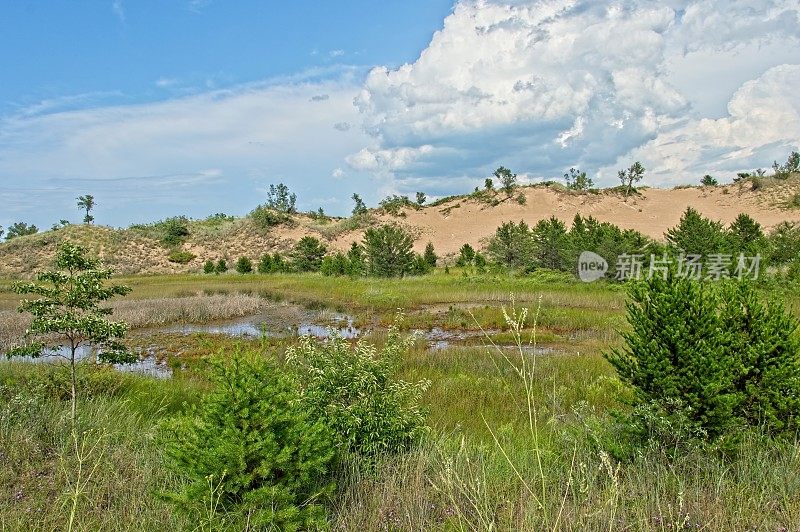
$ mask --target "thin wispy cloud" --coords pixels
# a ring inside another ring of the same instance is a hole
[[[113,0],[111,6],[114,15],[118,18],[120,22],[124,24],[126,21],[126,16],[122,0]]]

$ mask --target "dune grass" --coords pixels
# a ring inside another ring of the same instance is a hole
[[[773,440],[754,432],[743,433],[737,450],[695,445],[681,452],[657,447],[643,449],[629,460],[618,462],[608,451],[618,442],[612,412],[624,408],[624,390],[600,352],[620,342],[617,330],[624,327],[624,296],[615,286],[544,282],[540,279],[438,273],[428,277],[391,280],[333,279],[312,275],[138,277],[118,280],[135,288],[124,312],[139,312],[150,305],[179,320],[201,320],[222,311],[182,308],[203,298],[210,310],[227,305],[238,310],[258,300],[290,300],[315,308],[341,309],[387,322],[399,306],[406,309],[405,330],[433,323],[457,331],[487,332],[477,345],[430,351],[422,340],[404,357],[399,372],[407,380],[429,379],[432,384],[423,397],[429,412],[430,437],[411,453],[385,460],[372,469],[346,462],[337,473],[338,489],[326,504],[333,530],[793,530],[800,521],[800,443]],[[88,366],[83,368],[79,453],[69,430],[63,369],[45,364],[0,363],[0,528],[12,530],[66,530],[73,505],[75,530],[194,530],[200,517],[179,515],[157,495],[181,483],[166,467],[157,439],[158,423],[195,401],[206,385],[193,372],[204,355],[234,349],[235,340],[198,334],[136,337],[141,345],[158,343],[186,369],[167,382]],[[502,307],[513,293],[516,305],[540,308],[535,320],[510,328]],[[493,342],[527,344],[536,333],[535,344],[559,344],[558,352],[538,356],[489,345]],[[238,342],[277,359],[292,339],[263,339]],[[95,470],[82,493],[70,492],[79,465]],[[0,292],[7,311],[15,305],[14,295]],[[381,343],[386,334],[377,330],[368,340]]]

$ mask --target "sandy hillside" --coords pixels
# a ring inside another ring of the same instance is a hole
[[[439,204],[418,209],[405,209],[400,217],[373,210],[374,223],[393,222],[406,226],[417,238],[415,248],[421,252],[430,241],[440,256],[454,255],[465,242],[479,248],[502,222],[523,220],[530,225],[554,215],[569,226],[577,213],[641,232],[656,239],[662,239],[666,230],[676,225],[685,209],[691,206],[706,216],[728,225],[741,212],[749,214],[767,230],[784,221],[800,222],[800,208],[788,208],[788,200],[800,191],[800,175],[788,181],[773,182],[754,192],[749,182],[724,186],[668,189],[645,189],[629,198],[610,190],[593,193],[575,193],[558,186],[533,186],[521,188],[510,198],[504,194],[455,197]],[[323,223],[306,216],[296,216],[291,223],[263,230],[258,230],[250,219],[231,220],[211,229],[193,221],[189,237],[179,248],[196,256],[185,265],[169,261],[171,249],[161,244],[155,236],[136,230],[89,226],[74,226],[20,238],[0,244],[0,277],[27,277],[48,266],[59,242],[68,240],[87,246],[117,272],[126,274],[201,271],[204,261],[225,258],[231,266],[240,256],[248,256],[254,261],[264,253],[287,252],[297,240],[307,235],[318,237],[332,250],[345,250],[363,237],[363,229],[354,230],[348,220],[336,219]],[[526,197],[523,205],[516,199],[519,193]]]
[[[527,201],[522,205],[513,197],[496,206],[473,200],[456,200],[439,206],[417,210],[407,210],[403,222],[416,227],[420,233],[416,245],[419,252],[429,240],[440,254],[456,253],[463,243],[478,245],[503,222],[524,220],[530,226],[553,215],[563,221],[569,227],[575,215],[592,216],[600,221],[613,223],[624,229],[633,229],[661,241],[666,231],[677,224],[686,208],[693,207],[705,216],[728,225],[742,212],[749,214],[767,230],[784,221],[800,221],[800,209],[790,209],[785,206],[792,195],[800,190],[800,182],[794,181],[758,191],[750,191],[750,185],[736,185],[671,189],[646,189],[626,200],[624,196],[608,191],[597,194],[579,194],[548,187],[532,187],[523,189]]]

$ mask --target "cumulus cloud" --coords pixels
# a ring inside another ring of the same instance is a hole
[[[659,171],[676,175],[712,164],[724,153],[729,167],[763,154],[772,146],[797,144],[800,136],[790,128],[774,128],[775,122],[797,116],[798,101],[779,89],[776,77],[791,76],[791,66],[779,67],[785,61],[800,58],[800,8],[794,0],[758,0],[746,3],[729,0],[595,2],[584,0],[547,0],[520,2],[460,1],[416,61],[394,69],[379,67],[371,70],[355,101],[373,143],[346,158],[350,167],[390,175],[401,189],[404,183],[480,177],[501,163],[531,177],[561,175],[566,168],[577,164],[594,173],[636,154],[676,153],[698,151],[699,155],[668,156]],[[719,69],[720,59],[727,70],[738,71],[724,76],[723,90],[703,90],[715,80],[686,76],[681,67]],[[774,54],[755,54],[778,47],[785,51]],[[790,106],[788,110],[776,111],[777,101]],[[723,110],[723,116],[709,116],[711,110]],[[754,118],[751,108],[763,109]],[[739,69],[738,57],[746,59]],[[746,122],[745,133],[737,129]]]
[[[698,180],[698,176],[706,174],[731,176],[738,170],[769,166],[773,160],[783,162],[789,152],[800,148],[800,91],[796,90],[800,83],[800,65],[780,65],[772,68],[756,79],[746,82],[733,96],[727,105],[728,115],[718,119],[705,118],[677,123],[663,130],[656,138],[627,154],[629,159],[640,159],[650,171],[652,183],[665,185]],[[612,169],[607,167],[606,172],[611,173]]]

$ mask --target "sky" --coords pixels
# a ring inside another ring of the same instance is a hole
[[[347,215],[356,191],[372,206],[388,194],[424,191],[431,197],[470,191],[501,165],[512,168],[523,183],[558,178],[572,166],[588,172],[601,187],[615,184],[617,170],[639,160],[648,168],[643,184],[661,186],[696,183],[707,173],[729,182],[736,172],[768,167],[800,147],[800,6],[796,0],[619,0],[484,0],[324,1],[116,0],[81,1],[0,2],[0,227],[22,220],[44,229],[62,219],[81,221],[75,197],[94,194],[96,223],[121,227],[177,215],[199,218],[218,212],[242,216],[264,201],[269,184],[283,182],[298,194],[298,208]]]

